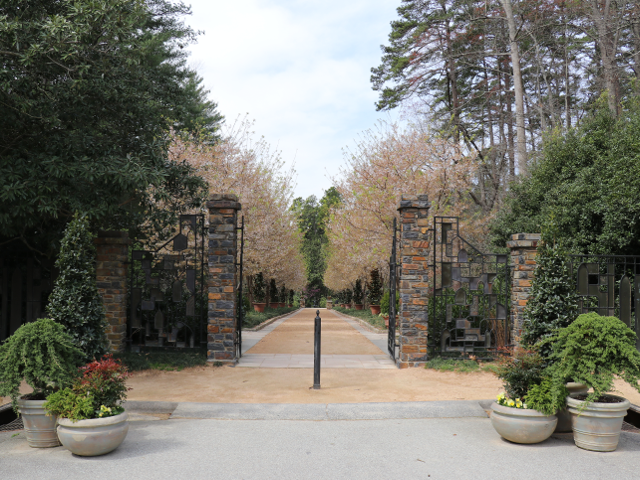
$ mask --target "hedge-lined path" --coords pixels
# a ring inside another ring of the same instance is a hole
[[[307,308],[294,313],[257,332],[247,332],[243,334],[243,356],[238,363],[238,367],[289,368],[313,368],[314,328],[315,309]],[[384,369],[395,368],[395,364],[381,348],[385,345],[387,335],[371,334],[355,323],[340,317],[330,310],[320,309],[322,323],[321,368],[347,368]]]

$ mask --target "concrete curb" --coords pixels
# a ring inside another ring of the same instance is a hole
[[[268,319],[255,327],[248,329],[243,329],[243,331],[248,332],[256,332],[261,330],[272,323],[280,319],[289,315],[293,315],[303,309],[302,308],[298,308],[298,309],[282,315]]]
[[[487,418],[487,414],[481,406],[478,400],[456,401],[366,403],[320,404],[237,404],[180,402],[170,418],[172,419],[189,418],[235,420],[299,420],[322,421],[360,420],[451,418],[473,417],[480,418]]]
[[[338,311],[331,309],[335,314],[339,316],[346,317],[357,322],[364,328],[368,330],[373,333],[380,334],[388,334],[388,329],[380,329],[359,318],[348,315]]]

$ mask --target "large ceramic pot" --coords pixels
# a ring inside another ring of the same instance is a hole
[[[572,416],[570,412],[566,408],[556,413],[556,415],[558,418],[558,423],[554,432],[555,433],[567,433],[572,432]],[[568,382],[566,386],[570,394],[574,393],[579,394],[586,394],[588,391],[588,387],[583,384],[572,382]]]
[[[370,309],[372,314],[375,315],[379,315],[380,313],[381,308],[380,305],[370,305]]]
[[[266,303],[253,303],[254,310],[261,313],[264,312],[266,305]]]
[[[355,309],[358,310],[363,310],[363,305],[361,304],[355,304]]]
[[[127,413],[123,413],[110,417],[81,420],[74,422],[65,418],[58,419],[58,436],[63,446],[69,450],[74,454],[82,456],[94,456],[103,455],[114,450],[122,443],[128,432]]]
[[[590,451],[614,451],[617,447],[623,420],[630,406],[630,402],[622,397],[608,394],[606,396],[617,401],[613,403],[593,402],[581,409],[585,402],[574,397],[580,394],[571,394],[566,400],[568,409],[572,416],[572,427],[576,446]]]
[[[55,447],[61,445],[56,432],[57,416],[46,416],[46,412],[43,407],[45,400],[38,400],[18,399],[19,410],[22,417],[26,436],[29,446],[39,448]]]
[[[554,431],[557,423],[557,417],[554,415],[546,415],[533,409],[519,409],[500,405],[495,402],[491,405],[492,411],[490,418],[493,427],[502,437],[514,443],[527,444],[539,443],[550,437]]]

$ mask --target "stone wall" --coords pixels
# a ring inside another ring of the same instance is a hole
[[[209,361],[228,363],[236,363],[236,319],[237,289],[236,256],[238,247],[237,236],[237,216],[241,206],[236,195],[226,194],[217,194],[211,196],[207,204],[209,211],[208,256],[208,318],[207,357]]]
[[[97,257],[96,276],[98,290],[102,297],[108,323],[107,335],[110,346],[110,351],[123,351],[125,344],[127,323],[127,272],[128,250],[130,243],[127,232],[114,232],[100,231],[95,241]]]
[[[399,367],[403,368],[423,365],[427,360],[428,306],[429,295],[428,262],[429,249],[428,232],[429,228],[428,215],[430,204],[426,195],[402,195],[399,209],[401,220],[400,256],[402,265],[400,276],[400,307],[398,324],[399,340],[399,353],[397,361]]]
[[[531,295],[531,288],[536,264],[537,248],[541,238],[541,234],[532,234],[520,233],[512,235],[512,239],[507,244],[511,251],[512,280],[511,291],[511,308],[510,310],[512,331],[511,334],[512,343],[518,344],[520,339],[523,323],[523,313],[526,305]]]

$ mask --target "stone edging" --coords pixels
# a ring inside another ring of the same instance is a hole
[[[388,329],[380,329],[370,324],[364,320],[356,317],[351,316],[335,310],[331,310],[337,314],[358,322],[362,326],[373,333],[380,334],[388,334]]]
[[[300,311],[302,308],[298,308],[298,309],[288,313],[279,316],[273,317],[269,319],[254,327],[247,329],[242,328],[244,329],[241,331],[248,332],[256,332],[264,328],[274,322],[286,316],[288,316],[296,313]]]

